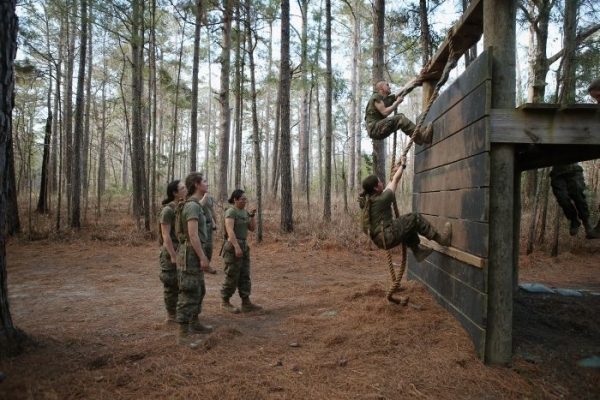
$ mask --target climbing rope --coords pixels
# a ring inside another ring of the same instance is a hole
[[[406,156],[410,150],[414,142],[414,138],[420,130],[423,123],[434,102],[439,95],[441,87],[447,82],[450,71],[456,67],[457,62],[461,55],[454,52],[452,39],[453,29],[450,29],[448,33],[449,47],[449,56],[440,78],[436,84],[433,92],[430,97],[428,104],[418,121],[409,141],[404,150],[401,156]],[[409,299],[408,296],[395,299],[392,295],[400,290],[401,283],[407,264],[407,251],[406,244],[402,242],[402,258],[397,276],[396,274],[392,259],[391,249],[386,249],[387,255],[388,267],[392,283],[386,295],[387,300],[396,304],[406,305]],[[431,59],[422,69],[419,76],[408,86],[404,88],[399,94],[403,96],[422,84],[424,80],[424,75],[431,61]],[[390,179],[392,178],[395,172],[395,168],[401,167],[395,164],[395,157],[397,149],[397,132],[394,132],[393,146],[394,150],[392,156]],[[395,195],[392,205],[395,218],[399,218],[399,213]],[[385,247],[385,238],[383,241]]]

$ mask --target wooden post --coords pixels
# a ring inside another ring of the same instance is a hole
[[[513,283],[513,265],[515,261],[515,242],[512,237],[516,218],[515,201],[515,163],[514,144],[493,144],[491,148],[490,163],[490,224],[488,280],[488,306],[485,355],[485,362],[490,364],[509,362],[512,355]],[[484,5],[484,32],[485,48],[493,47],[492,78],[492,108],[502,108],[515,109],[516,19],[516,0],[485,0]]]

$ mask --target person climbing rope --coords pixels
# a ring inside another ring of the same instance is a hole
[[[363,225],[367,225],[366,230],[374,244],[379,248],[388,250],[403,243],[411,249],[417,262],[422,262],[433,250],[420,244],[419,234],[444,246],[450,246],[452,237],[452,225],[447,221],[441,234],[421,214],[413,213],[402,215],[397,218],[393,219],[391,206],[395,199],[396,189],[406,167],[406,156],[402,155],[398,166],[389,184],[384,188],[382,181],[375,175],[371,175],[363,180],[362,185],[364,191],[361,195],[361,206],[363,214]]]
[[[371,139],[378,140],[382,140],[386,138],[396,131],[401,130],[410,137],[412,136],[415,143],[420,145],[425,144],[430,144],[432,140],[433,127],[431,123],[426,127],[413,135],[416,125],[403,114],[399,113],[389,116],[395,111],[404,98],[402,94],[391,94],[390,84],[386,80],[382,80],[376,83],[374,92],[368,102],[365,111],[365,118],[368,135]]]

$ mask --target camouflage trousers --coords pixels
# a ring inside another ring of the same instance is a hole
[[[209,224],[207,222],[207,242],[203,244],[203,249],[207,258],[211,261],[212,261],[213,250],[214,236],[212,224],[213,223]]]
[[[558,203],[562,209],[566,218],[570,220],[574,220],[579,219],[587,223],[589,222],[590,214],[585,194],[585,183],[583,175],[581,171],[577,171],[570,174],[566,174],[551,178],[551,186]]]
[[[170,256],[167,250],[161,245],[159,252],[159,262],[160,272],[159,277],[163,285],[163,296],[166,309],[169,314],[175,314],[177,305],[179,289],[177,269],[177,265],[171,262]]]
[[[370,125],[367,130],[370,138],[374,140],[382,140],[388,137],[396,131],[401,129],[407,136],[411,137],[416,127],[417,126],[402,113],[398,113],[398,114],[385,118]]]
[[[250,249],[245,240],[237,240],[243,252],[242,258],[236,257],[233,245],[228,241],[224,242],[223,251],[224,267],[225,279],[221,289],[221,298],[228,299],[234,294],[237,288],[240,297],[243,298],[250,296],[251,292],[250,265]]]
[[[186,242],[180,246],[177,254],[178,276],[179,291],[176,311],[178,323],[189,323],[193,318],[201,313],[202,303],[204,297],[206,293],[206,289],[203,272],[200,268],[200,260],[190,243]]]
[[[436,228],[431,225],[421,214],[415,213],[409,213],[392,220],[391,224],[384,228],[383,235],[378,234],[373,238],[373,242],[381,249],[389,249],[397,246],[403,242],[407,247],[412,248],[416,246],[420,243],[419,234],[429,239],[433,239],[437,232]],[[381,240],[383,236],[385,243]]]

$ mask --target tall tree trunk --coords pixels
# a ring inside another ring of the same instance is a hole
[[[6,170],[8,162],[8,147],[11,143],[12,129],[12,112],[14,104],[14,60],[16,56],[17,44],[18,19],[15,12],[16,8],[16,0],[0,0],[0,52],[3,56],[0,60],[0,183],[5,189],[7,181]],[[22,346],[25,336],[23,332],[13,324],[9,304],[5,232],[5,222],[6,214],[5,193],[0,193],[0,328],[0,343],[0,356],[5,357],[17,355],[24,350]]]
[[[182,62],[184,49],[186,20],[185,18],[182,26],[181,37],[177,74],[175,92],[174,112],[173,123],[173,128],[171,146],[171,156],[170,160],[171,164],[169,177],[169,181],[173,181],[175,178],[175,161],[177,154],[177,144],[179,125],[179,99],[181,78]]]
[[[190,171],[197,171],[198,127],[198,81],[200,50],[200,42],[201,26],[203,11],[203,0],[196,0],[194,13],[195,15],[194,44],[193,55],[192,78],[191,120],[190,155]]]
[[[260,137],[256,97],[256,86],[255,69],[254,54],[255,42],[252,37],[252,26],[253,20],[251,12],[251,0],[246,0],[246,29],[250,78],[250,88],[252,116],[252,136],[254,156],[254,164],[256,180],[255,186],[256,188],[257,214],[257,225],[256,229],[257,241],[260,243],[263,237],[262,229],[263,225],[262,220],[262,177],[261,164]]]
[[[40,189],[36,211],[39,213],[48,213],[48,180],[50,149],[50,143],[52,135],[53,118],[52,109],[51,92],[52,82],[50,82],[47,98],[47,107],[48,115],[46,120],[43,152],[41,170]]]
[[[244,34],[241,24],[240,8],[240,4],[238,1],[236,5],[235,16],[236,24],[235,77],[234,89],[235,95],[235,125],[234,148],[233,161],[234,159],[233,183],[235,188],[240,188],[242,184],[241,179],[243,138],[242,140],[243,120],[243,103],[244,69],[244,58],[242,52],[245,42],[243,38]]]
[[[158,210],[156,199],[157,169],[157,113],[158,109],[157,104],[158,103],[157,96],[156,51],[156,0],[151,0],[151,20],[149,44],[149,86],[148,90],[149,94],[149,109],[151,108],[150,122],[149,127],[151,134],[151,148],[147,150],[151,151],[151,184],[150,188],[151,192],[150,196],[151,200],[151,215],[156,217]],[[191,142],[193,146],[194,141]]]
[[[220,135],[218,192],[217,196],[219,201],[224,202],[227,198],[227,186],[228,178],[227,173],[229,164],[230,120],[229,98],[230,82],[229,76],[230,72],[231,33],[232,17],[232,9],[231,0],[223,0],[223,9],[222,40],[220,90],[219,96],[220,108]]]
[[[301,89],[300,108],[300,117],[298,135],[299,148],[298,163],[298,188],[301,193],[307,192],[308,186],[308,160],[309,156],[308,151],[309,122],[308,101],[309,94],[308,67],[309,62],[307,53],[308,49],[308,10],[309,0],[297,0],[299,5],[302,17],[302,23],[300,45],[301,49],[300,60],[300,85]]]
[[[108,78],[108,61],[106,57],[103,57],[103,77],[100,92],[101,90],[101,110],[99,140],[99,151],[98,158],[96,204],[96,221],[100,218],[101,214],[102,195],[104,192],[106,186],[105,182],[106,172],[106,137],[107,115],[106,86]],[[106,35],[103,38],[103,53],[106,53]]]
[[[580,0],[565,1],[565,7],[563,25],[563,41],[562,78],[562,85],[559,94],[559,102],[564,105],[575,102],[575,91],[576,87],[575,83],[576,66],[576,47],[577,23],[578,11]]]
[[[384,78],[384,32],[385,10],[385,0],[374,0],[373,5],[373,68],[372,83],[374,89],[376,83]],[[372,140],[373,146],[373,165],[374,173],[384,182],[386,181],[385,162],[385,140]]]
[[[326,108],[325,112],[326,116],[325,137],[325,173],[324,204],[323,219],[327,222],[331,220],[331,202],[332,164],[332,133],[333,129],[332,116],[332,93],[333,89],[332,78],[332,64],[331,22],[331,0],[326,0],[325,4],[326,26],[325,30],[326,48]]]
[[[72,212],[73,168],[74,170],[73,162],[74,158],[73,151],[73,106],[72,102],[73,94],[73,85],[75,50],[75,43],[76,21],[74,16],[68,13],[67,16],[67,43],[68,41],[65,86],[65,108],[64,112],[66,145],[65,151],[66,157],[64,166],[65,168],[64,174],[66,186],[67,210],[68,222],[70,225],[70,218],[72,218]],[[76,0],[70,0],[70,9],[76,10]]]
[[[85,83],[85,99],[88,99],[85,102],[83,139],[82,146],[82,176],[83,180],[82,185],[83,192],[84,210],[83,220],[85,221],[87,217],[88,202],[89,184],[91,176],[89,172],[90,149],[90,123],[91,125],[90,111],[92,100],[91,93],[93,65],[93,42],[92,38],[93,32],[92,25],[88,23],[91,12],[88,11],[89,15],[86,15],[87,35],[88,46],[86,55],[87,59],[87,69]],[[93,10],[93,0],[88,0],[90,3],[88,8]]]
[[[81,194],[82,184],[82,143],[84,131],[84,92],[87,51],[87,0],[81,0],[81,6],[80,48],[79,68],[77,82],[76,96],[75,125],[73,141],[73,168],[72,175],[73,177],[71,227],[74,228],[80,228],[81,224],[80,217]]]
[[[282,231],[291,232],[294,230],[293,217],[291,163],[290,122],[290,82],[291,78],[290,61],[290,11],[289,0],[282,0],[281,7],[281,55],[280,78],[280,96],[281,122],[280,126],[281,134],[281,168],[281,220],[280,226]]]
[[[143,3],[139,0],[132,0],[132,6],[133,10],[131,22],[131,30],[132,34],[131,43],[131,75],[132,85],[131,87],[132,93],[131,132],[132,142],[131,153],[131,157],[133,188],[133,212],[135,220],[139,228],[139,220],[140,216],[144,216],[144,228],[149,231],[150,226],[148,200],[147,196],[148,192],[145,187],[145,160],[143,123],[142,122],[143,109],[142,100],[143,89],[142,85],[143,44],[144,40],[143,35]]]

